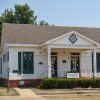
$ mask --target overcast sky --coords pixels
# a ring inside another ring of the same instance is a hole
[[[32,9],[35,11],[35,15],[37,15],[39,20],[43,19],[49,23],[52,24],[59,26],[76,26],[93,27],[100,27],[100,0],[0,0],[0,13],[2,13],[5,9],[6,8],[13,8],[15,4],[23,4],[28,3],[28,4],[31,8]]]

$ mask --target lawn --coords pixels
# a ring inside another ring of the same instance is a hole
[[[8,93],[7,91],[7,88],[5,87],[0,87],[0,96],[15,96],[20,94],[15,90],[16,89],[10,88]]]

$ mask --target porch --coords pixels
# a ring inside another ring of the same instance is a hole
[[[69,72],[77,72],[79,75],[79,77],[95,77],[96,75],[96,71],[97,73],[96,69],[97,65],[96,58],[96,54],[98,46],[98,43],[84,36],[77,32],[73,31],[68,33],[67,33],[59,37],[53,39],[49,41],[47,41],[45,47],[46,45],[47,55],[48,72],[48,78],[55,77],[66,77],[66,74]],[[58,67],[55,67],[56,66]]]
[[[48,48],[47,50],[48,70],[44,71],[41,75],[41,77],[55,78],[59,77],[61,78],[66,77],[64,78],[71,77],[71,75],[73,78],[73,74],[76,78],[81,77],[95,77],[96,75],[96,50],[92,49],[78,48],[80,49],[76,48]],[[72,75],[70,74],[72,73]]]

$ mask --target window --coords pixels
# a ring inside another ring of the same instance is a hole
[[[6,55],[4,53],[3,58],[3,63],[5,63],[6,59]]]
[[[100,53],[97,53],[96,56],[97,61],[96,59],[97,62],[97,72],[100,72]]]
[[[18,55],[18,66],[19,74],[23,74],[21,73],[26,74],[33,74],[34,72],[34,61],[33,57],[34,53],[32,52],[19,52]]]
[[[51,52],[51,55],[57,55],[57,52]]]
[[[3,55],[3,61],[4,63],[8,61],[9,61],[9,51]]]
[[[6,61],[9,61],[9,50],[6,54]]]
[[[0,74],[2,74],[2,56],[0,59]]]

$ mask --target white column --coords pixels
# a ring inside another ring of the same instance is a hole
[[[53,77],[51,75],[51,48],[49,46],[47,49],[48,62],[48,78],[49,78]]]
[[[93,68],[94,72],[93,70],[94,73],[94,77],[96,77],[96,70],[97,66],[96,59],[96,49],[93,49]]]

